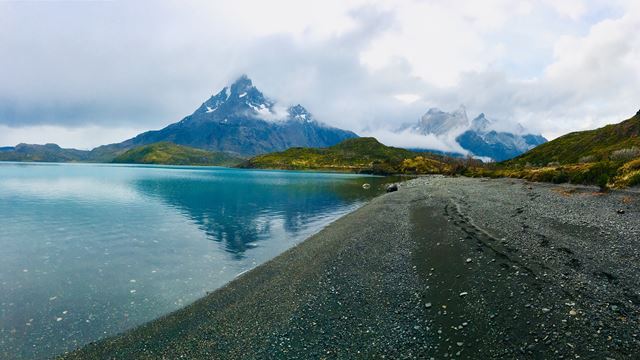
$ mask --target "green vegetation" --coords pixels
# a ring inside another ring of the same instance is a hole
[[[511,160],[502,163],[465,169],[465,174],[471,176],[508,177],[522,178],[532,181],[597,185],[604,190],[610,187],[626,187],[640,185],[640,111],[635,116],[618,124],[610,125],[594,130],[571,133],[539,146],[524,154]]]
[[[551,163],[568,164],[587,163],[605,161],[627,161],[632,158],[640,156],[640,134],[640,112],[633,117],[618,124],[610,125],[594,130],[570,133],[547,143],[543,144],[520,156],[504,163],[508,165],[531,166],[546,166]]]
[[[13,148],[9,148],[6,150],[0,152],[0,161],[22,161],[45,162],[77,162],[88,161],[91,152],[73,149],[64,149],[55,144],[36,145],[30,144],[19,144]]]
[[[161,142],[148,145],[141,146],[131,149],[116,157],[112,162],[117,163],[156,164],[176,165],[231,166],[237,165],[245,159],[227,153],[215,152],[211,152],[179,145],[167,142]]]
[[[241,164],[240,167],[249,168],[300,170],[340,171],[386,175],[391,174],[452,174],[463,168],[460,164],[468,161],[427,153],[419,153],[383,145],[374,138],[355,138],[346,140],[334,146],[326,148],[291,148],[284,151],[257,156]]]

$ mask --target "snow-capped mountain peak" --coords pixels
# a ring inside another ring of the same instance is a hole
[[[281,125],[288,122],[328,128],[331,127],[317,120],[306,108],[299,104],[289,107],[281,105],[263,95],[245,74],[230,85],[224,88],[201,105],[192,115],[189,121],[206,122],[221,122],[227,124],[234,124],[238,121],[243,121],[248,118],[277,123]]]
[[[424,135],[429,134],[442,135],[454,132],[461,132],[469,127],[469,121],[467,116],[465,107],[461,104],[460,108],[452,113],[448,113],[436,108],[431,108],[424,114],[419,122],[416,130]]]
[[[253,84],[251,80],[244,74],[232,84],[224,88],[205,102],[196,110],[194,114],[208,114],[211,120],[220,120],[228,118],[232,114],[247,114],[268,120],[275,118],[273,108],[274,102],[266,98]]]
[[[315,120],[312,114],[307,111],[302,105],[298,104],[294,106],[293,106],[288,109],[288,112],[290,119],[302,122],[309,123],[315,122]]]
[[[493,123],[494,122],[488,119],[487,119],[484,113],[481,113],[475,118],[471,121],[471,125],[470,129],[476,131],[484,132],[489,131],[489,130]]]

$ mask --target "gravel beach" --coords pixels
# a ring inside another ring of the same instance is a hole
[[[340,219],[297,246],[189,306],[122,335],[100,341],[61,357],[68,359],[304,359],[312,358],[467,359],[640,359],[640,194],[632,191],[613,191],[603,195],[594,188],[530,183],[509,179],[492,180],[433,176],[416,179],[400,184],[398,192],[382,195],[356,211]]]

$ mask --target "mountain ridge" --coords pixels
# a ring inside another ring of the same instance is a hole
[[[488,158],[494,161],[503,161],[519,155],[547,141],[543,136],[534,134],[527,134],[522,127],[516,132],[500,131],[496,129],[495,122],[481,113],[469,122],[465,106],[461,105],[458,109],[451,113],[446,112],[436,108],[430,108],[420,119],[417,123],[403,125],[397,132],[407,131],[411,133],[423,135],[433,135],[438,138],[453,139],[463,149],[470,152],[474,156],[481,158]]]

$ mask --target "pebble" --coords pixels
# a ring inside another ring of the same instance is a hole
[[[471,258],[467,258],[466,261],[466,263],[468,263],[472,262],[472,259]]]
[[[462,297],[463,297],[469,294],[467,293],[469,292],[462,292],[458,295]]]
[[[425,307],[428,309],[432,307],[432,303],[429,302],[425,304]]]

